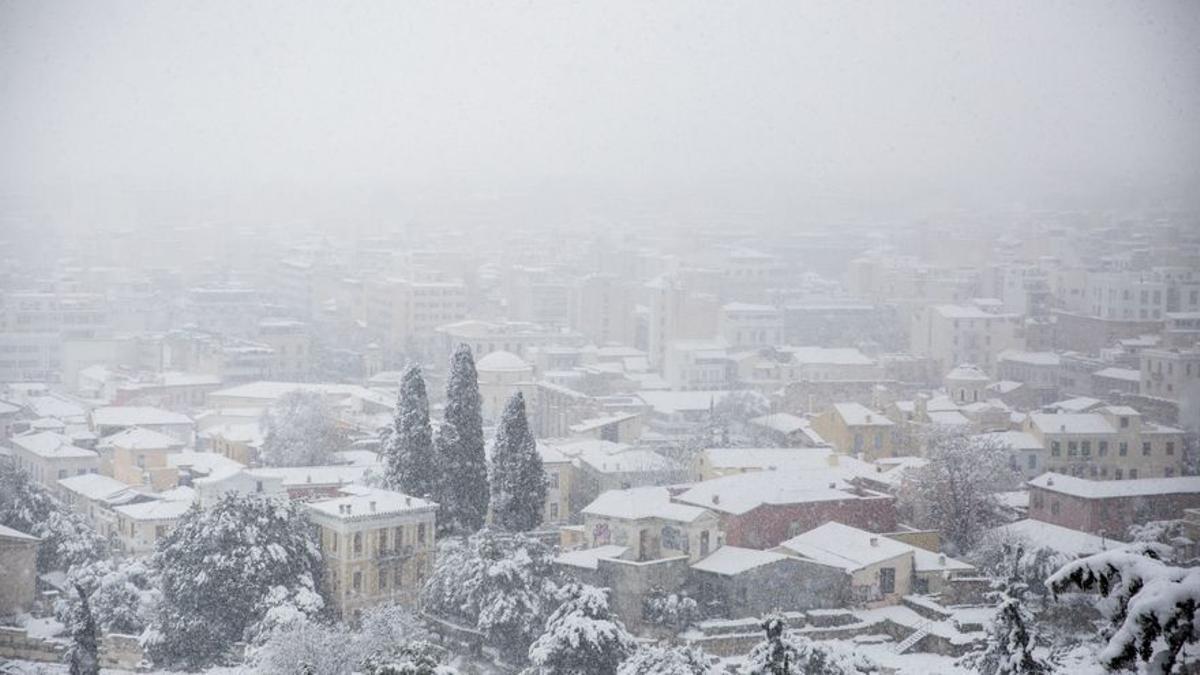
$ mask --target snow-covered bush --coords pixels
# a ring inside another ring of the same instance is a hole
[[[1050,665],[1035,655],[1036,641],[1033,634],[1034,616],[1026,605],[1027,586],[1020,576],[1019,562],[1022,553],[1018,550],[1013,557],[1013,566],[1007,579],[1001,584],[996,594],[999,601],[997,614],[989,633],[987,645],[982,653],[963,660],[971,665],[982,675],[1038,675],[1051,672]]]
[[[330,675],[346,675],[364,669],[368,663],[376,666],[403,661],[413,654],[414,645],[428,638],[427,632],[410,609],[396,605],[384,605],[366,610],[362,615],[359,628],[352,630],[340,623],[298,622],[275,629],[251,654],[254,670],[268,675],[290,675],[306,671]]]
[[[719,660],[695,647],[689,646],[672,647],[665,645],[642,646],[631,656],[623,662],[618,669],[616,675],[717,675],[722,672],[719,666]]]
[[[1019,537],[992,532],[981,538],[968,555],[968,560],[978,568],[995,578],[1007,578],[1016,575],[1017,579],[1024,583],[1029,593],[1026,598],[1037,601],[1039,608],[1049,597],[1049,592],[1044,583],[1045,579],[1071,560],[1071,556],[1059,552],[1047,547],[1030,545]]]
[[[529,645],[543,630],[546,619],[559,604],[558,592],[563,580],[555,566],[551,549],[539,541],[522,535],[501,533],[485,530],[464,539],[458,538],[442,541],[435,569],[422,591],[422,606],[427,613],[478,630],[508,659],[522,661]]]
[[[219,660],[236,641],[260,641],[269,637],[271,631],[308,620],[325,605],[319,591],[322,559],[310,526],[299,505],[282,500],[230,493],[205,511],[196,506],[184,514],[173,531],[161,540],[151,563],[161,578],[162,599],[146,644],[156,664],[199,668]]]
[[[1152,675],[1168,675],[1175,668],[1185,647],[1196,643],[1200,633],[1196,615],[1200,600],[1200,568],[1180,568],[1162,562],[1165,547],[1157,544],[1137,544],[1124,549],[1106,551],[1068,563],[1046,581],[1047,586],[1057,595],[1072,589],[1098,593],[1102,598],[1097,607],[1108,618],[1107,645],[1099,652],[1099,660],[1105,667],[1116,670],[1141,666],[1141,670]]]
[[[74,512],[40,484],[32,480],[27,473],[7,463],[0,463],[0,524],[38,537],[42,540],[38,548],[37,569],[41,573],[57,570],[67,570],[74,566],[90,563],[107,556],[107,545],[81,514]]]
[[[685,593],[667,593],[660,587],[656,586],[649,590],[643,599],[642,612],[642,619],[651,624],[672,628],[678,630],[686,627],[700,618],[700,610],[697,602]]]
[[[345,449],[347,442],[346,436],[337,423],[333,413],[320,393],[310,391],[296,390],[283,395],[267,410],[260,421],[264,436],[259,459],[266,466],[309,466],[329,464],[335,452]]]
[[[397,653],[385,659],[375,657],[369,658],[362,665],[363,675],[456,675],[457,671],[443,665],[445,658],[444,651],[429,642],[417,641],[405,646]]]
[[[591,586],[573,584],[563,589],[564,601],[547,620],[545,631],[529,648],[529,659],[533,666],[529,671],[543,675],[558,675],[564,673],[583,675],[609,675],[637,649],[633,638],[611,612],[608,605],[607,590]]]

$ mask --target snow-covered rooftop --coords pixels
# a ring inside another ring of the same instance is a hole
[[[114,507],[115,512],[135,520],[176,520],[190,509],[195,499],[195,494],[193,488],[182,486],[159,494],[159,499]]]
[[[1032,486],[1067,495],[1090,499],[1100,499],[1175,494],[1200,494],[1200,476],[1095,481],[1063,474],[1045,473],[1029,481]]]
[[[893,422],[881,413],[872,410],[856,402],[841,402],[832,405],[847,426],[878,426],[885,427],[892,426]]]
[[[874,564],[912,553],[914,547],[881,535],[831,521],[781,543],[780,548],[822,564],[837,567],[852,572]]]
[[[1094,434],[1109,434],[1117,432],[1104,416],[1097,413],[1063,413],[1059,414],[1045,413],[1032,413],[1028,416],[1032,423],[1043,433]]]
[[[1093,373],[1093,377],[1098,377],[1121,380],[1131,382],[1140,382],[1141,375],[1139,370],[1115,367],[1107,367]]]
[[[586,515],[631,520],[658,518],[686,523],[690,523],[707,514],[706,509],[672,501],[670,494],[665,487],[641,487],[622,490],[609,490],[600,495],[581,511]]]
[[[726,545],[718,549],[705,558],[693,564],[691,569],[727,576],[735,575],[765,565],[788,559],[786,555],[769,551],[750,549]]]
[[[699,412],[708,410],[733,392],[720,390],[712,391],[640,391],[637,395],[658,414],[668,415],[680,412]]]
[[[868,366],[876,364],[875,360],[862,353],[858,348],[837,348],[813,346],[800,346],[798,347],[782,347],[779,351],[789,354],[793,363],[800,364],[829,365],[859,365]]]
[[[0,524],[0,538],[21,540],[24,541],[39,541],[41,540],[37,537]]]
[[[743,514],[763,505],[780,505],[854,499],[858,496],[846,479],[854,476],[851,472],[836,467],[808,470],[797,470],[783,465],[778,471],[762,471],[723,477],[697,483],[675,497],[676,501],[733,514]],[[867,492],[867,496],[878,496]]]
[[[250,469],[246,472],[252,475],[281,479],[283,487],[296,487],[306,485],[321,486],[340,485],[354,483],[362,480],[371,469],[370,467],[347,465],[322,465],[320,466],[292,467],[265,467]]]
[[[1122,547],[1125,543],[1109,538],[1105,538],[1038,520],[1024,519],[994,528],[993,533],[1005,538],[1015,538],[1032,548],[1047,548],[1071,556],[1089,555],[1105,550]]]
[[[350,485],[339,489],[343,496],[307,503],[307,507],[319,513],[344,520],[373,517],[436,509],[438,505],[433,502],[394,491],[358,485]]]
[[[795,470],[819,471],[831,468],[841,469],[836,473],[839,477],[858,474],[867,475],[876,473],[877,469],[874,465],[850,456],[840,454],[831,448],[711,448],[704,451],[708,463],[713,467],[719,469],[744,469],[773,470],[783,468]]]
[[[598,569],[598,560],[619,558],[629,549],[625,546],[613,545],[606,545],[587,549],[562,553],[555,558],[555,563],[592,570]]]
[[[178,448],[186,445],[175,438],[162,433],[141,427],[130,427],[105,438],[101,443],[105,446],[109,446],[132,450],[149,450]]]
[[[11,443],[37,456],[49,459],[70,459],[99,458],[96,452],[73,445],[69,438],[53,431],[34,432],[10,438]]]
[[[65,489],[91,500],[101,500],[130,488],[130,486],[114,478],[105,475],[90,473],[59,479],[58,483]]]
[[[142,406],[107,406],[94,409],[91,414],[93,424],[98,427],[102,426],[177,425],[190,425],[194,422],[186,415],[154,407]]]
[[[989,382],[992,379],[980,368],[974,364],[964,363],[957,366],[947,373],[944,379],[948,380],[961,381]]]
[[[476,370],[484,372],[504,372],[528,370],[531,366],[519,356],[510,352],[501,350],[489,352],[476,363]]]
[[[789,434],[803,430],[808,434],[815,434],[811,429],[811,424],[809,420],[803,417],[784,412],[779,412],[753,418],[748,422],[785,434]]]
[[[990,433],[981,434],[979,438],[992,440],[1002,447],[1008,448],[1012,450],[1042,450],[1044,446],[1030,433],[1010,430]]]
[[[1053,352],[1033,352],[1009,349],[1001,351],[997,356],[997,361],[1006,361],[1020,363],[1028,365],[1047,366],[1057,366],[1061,363],[1059,355]]]

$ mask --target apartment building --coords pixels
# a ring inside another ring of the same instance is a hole
[[[913,313],[910,337],[910,350],[916,355],[930,357],[936,362],[942,376],[957,364],[972,363],[992,373],[998,355],[1005,350],[1023,348],[1022,319],[1020,315],[991,313],[973,305],[956,305],[944,304],[918,308]]]
[[[615,344],[631,346],[635,343],[637,328],[634,309],[636,300],[634,288],[615,274],[592,274],[579,280],[571,287],[570,306],[570,325],[588,340],[597,345]]]
[[[341,487],[336,497],[306,504],[310,519],[319,529],[319,541],[324,560],[327,582],[334,611],[343,618],[357,617],[361,610],[386,602],[415,606],[423,582],[432,572],[435,556],[435,528],[437,504],[397,492],[355,485]]]
[[[42,431],[23,434],[11,438],[12,460],[16,468],[24,471],[33,479],[55,492],[59,492],[58,480],[72,476],[99,472],[99,455],[94,451],[74,445],[70,438],[52,431]]]
[[[462,281],[414,281],[391,278],[368,284],[367,294],[368,326],[384,351],[386,362],[398,363],[407,352],[431,350],[437,326],[464,320],[467,312],[467,287]]]
[[[1102,480],[1172,477],[1180,474],[1183,460],[1183,431],[1144,420],[1138,411],[1126,406],[1108,406],[1086,413],[1030,413],[1022,428],[1042,443],[1043,453],[1038,464],[1047,471]]]
[[[839,452],[846,454],[861,455],[864,460],[873,461],[882,457],[891,457],[895,455],[894,436],[893,432],[895,423],[884,415],[855,402],[834,403],[831,408],[817,415],[812,422],[812,429]]]
[[[1155,348],[1145,349],[1140,352],[1140,394],[1180,402],[1188,395],[1195,397],[1200,393],[1200,346],[1194,346],[1190,349],[1159,349]],[[1200,406],[1200,398],[1192,398],[1195,404]]]
[[[718,317],[718,333],[731,348],[740,349],[755,349],[783,344],[783,314],[778,308],[768,305],[735,302],[722,305]]]

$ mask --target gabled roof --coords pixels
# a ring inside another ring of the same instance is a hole
[[[194,423],[189,416],[159,408],[146,406],[108,406],[97,408],[92,411],[92,421],[94,426],[117,426],[190,425]]]
[[[133,450],[171,449],[184,447],[184,443],[175,438],[159,432],[140,427],[131,427],[109,436],[101,441],[101,445]]]
[[[0,524],[0,539],[20,540],[21,541],[35,542],[40,541],[40,538]]]
[[[90,473],[57,480],[59,484],[66,489],[91,500],[102,500],[129,488],[130,486],[112,477]]]
[[[855,477],[853,472],[832,467],[819,470],[799,470],[783,465],[778,471],[761,471],[718,478],[693,484],[689,489],[675,497],[676,501],[726,513],[742,514],[764,505],[782,505],[856,499],[860,497],[847,479]],[[867,497],[878,497],[878,493],[866,492]]]
[[[1030,413],[1029,417],[1031,423],[1044,433],[1095,434],[1108,434],[1117,432],[1104,416],[1097,413],[1070,413],[1060,414],[1038,413]]]
[[[349,485],[340,489],[341,496],[315,502],[311,502],[306,505],[309,509],[325,515],[345,520],[367,518],[436,509],[438,505],[433,502],[394,491],[358,485]]]
[[[587,569],[596,570],[600,559],[619,559],[629,549],[625,546],[613,545],[605,545],[587,549],[562,553],[555,558],[555,562],[560,564]]]
[[[788,555],[773,552],[725,545],[718,549],[705,558],[695,563],[691,567],[695,570],[726,576],[732,576],[766,565],[790,559]]]
[[[670,493],[663,487],[642,487],[622,490],[611,490],[604,492],[582,510],[585,515],[631,520],[655,518],[685,523],[690,523],[709,514],[706,509],[672,501]]]
[[[1091,554],[1124,546],[1124,542],[1079,531],[1038,520],[1024,519],[995,528],[991,532],[996,536],[1016,539],[1033,548],[1047,548],[1073,557]]]
[[[507,351],[497,350],[489,353],[477,361],[476,366],[476,370],[481,371],[502,372],[527,370],[531,368],[529,364],[517,355]]]
[[[872,426],[891,427],[894,423],[883,414],[872,410],[856,402],[833,403],[834,409],[847,426]]]
[[[878,534],[834,522],[827,523],[801,534],[780,544],[780,548],[816,562],[853,572],[875,564],[913,553],[914,547]]]
[[[98,458],[98,454],[93,451],[73,445],[68,437],[51,431],[32,433],[11,437],[11,443],[37,456],[49,459],[73,459]]]

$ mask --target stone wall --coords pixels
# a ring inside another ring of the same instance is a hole
[[[0,659],[13,659],[43,662],[62,662],[65,645],[39,638],[29,637],[25,629],[14,627],[0,627]]]
[[[686,555],[672,558],[641,562],[613,559],[598,559],[597,577],[602,581],[599,585],[612,589],[610,593],[610,606],[618,617],[636,632],[642,625],[642,601],[652,588],[659,587],[668,593],[678,591],[687,581],[690,569]]]

